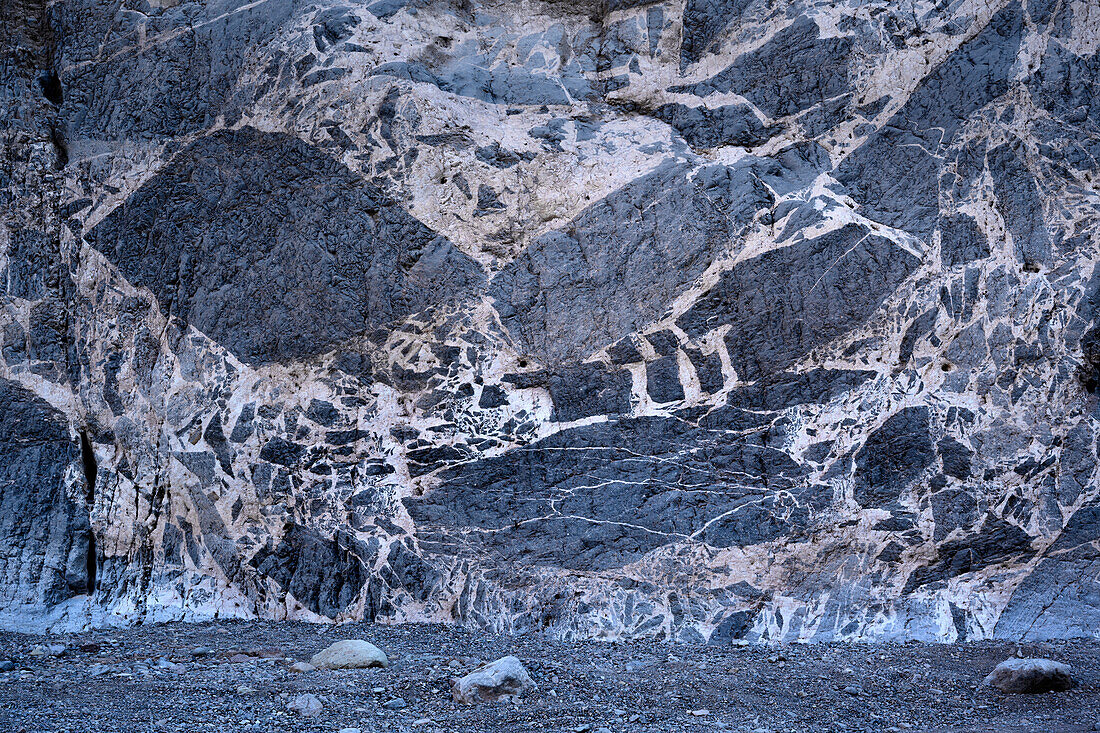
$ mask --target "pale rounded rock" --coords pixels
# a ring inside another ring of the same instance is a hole
[[[1003,692],[1014,693],[1037,693],[1065,691],[1074,687],[1077,683],[1069,666],[1052,660],[1035,658],[1012,658],[1000,663],[984,680],[983,684],[993,687]]]
[[[463,703],[492,702],[500,700],[509,700],[536,686],[523,664],[515,656],[507,656],[483,666],[464,677],[452,680],[452,692],[455,700]]]
[[[375,667],[386,667],[390,664],[385,653],[373,644],[362,640],[344,640],[335,643],[313,656],[309,663],[319,669],[353,669]]]
[[[323,705],[319,699],[314,695],[310,693],[305,693],[297,696],[288,706],[288,709],[293,712],[304,717],[314,717],[320,714],[323,709]]]

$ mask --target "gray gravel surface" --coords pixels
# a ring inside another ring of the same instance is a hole
[[[205,624],[173,624],[42,637],[0,632],[0,660],[11,660],[15,669],[0,673],[0,731],[283,731],[299,733],[357,728],[363,733],[378,731],[662,731],[1046,731],[1061,733],[1100,729],[1100,647],[1093,640],[1020,645],[1022,654],[1070,663],[1080,683],[1073,691],[1039,695],[1008,695],[980,686],[983,676],[1018,649],[1009,643],[744,646],[686,646],[663,642],[565,642],[539,636],[509,637],[437,625],[372,626],[364,625],[318,626],[294,623],[224,622]],[[466,706],[452,701],[449,680],[508,653],[520,658],[539,687],[517,702]],[[361,637],[383,648],[392,662],[388,669],[293,672],[290,667],[336,640]],[[303,693],[315,694],[324,706],[319,715],[302,718],[287,706]],[[45,644],[65,645],[60,656],[33,656],[34,647]],[[404,707],[385,706],[397,697],[407,701]]]

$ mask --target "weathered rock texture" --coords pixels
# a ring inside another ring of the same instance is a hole
[[[1100,481],[1097,474],[1100,296],[1100,9],[1086,0],[930,3],[695,0],[573,2],[469,0],[182,0],[0,0],[0,286],[0,621],[32,629],[218,616],[313,619],[452,620],[508,631],[545,629],[562,636],[647,636],[727,643],[733,639],[1029,639],[1100,634]]]

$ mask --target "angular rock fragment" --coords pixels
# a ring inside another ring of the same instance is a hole
[[[304,693],[296,697],[287,706],[289,710],[303,717],[315,717],[321,714],[323,710],[323,705],[319,699],[314,695],[310,693]]]
[[[519,659],[514,656],[507,656],[483,666],[463,677],[452,680],[452,693],[456,701],[469,704],[484,702],[508,701],[535,687],[535,684]]]

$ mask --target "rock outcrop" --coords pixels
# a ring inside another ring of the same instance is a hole
[[[543,629],[566,638],[647,636],[714,643],[748,640],[1049,638],[1100,634],[1100,419],[1100,17],[1093,3],[1062,0],[902,5],[884,0],[837,6],[798,0],[617,0],[590,2],[459,0],[207,0],[0,0],[0,193],[0,624],[25,630],[210,617],[460,622],[512,633]]]

